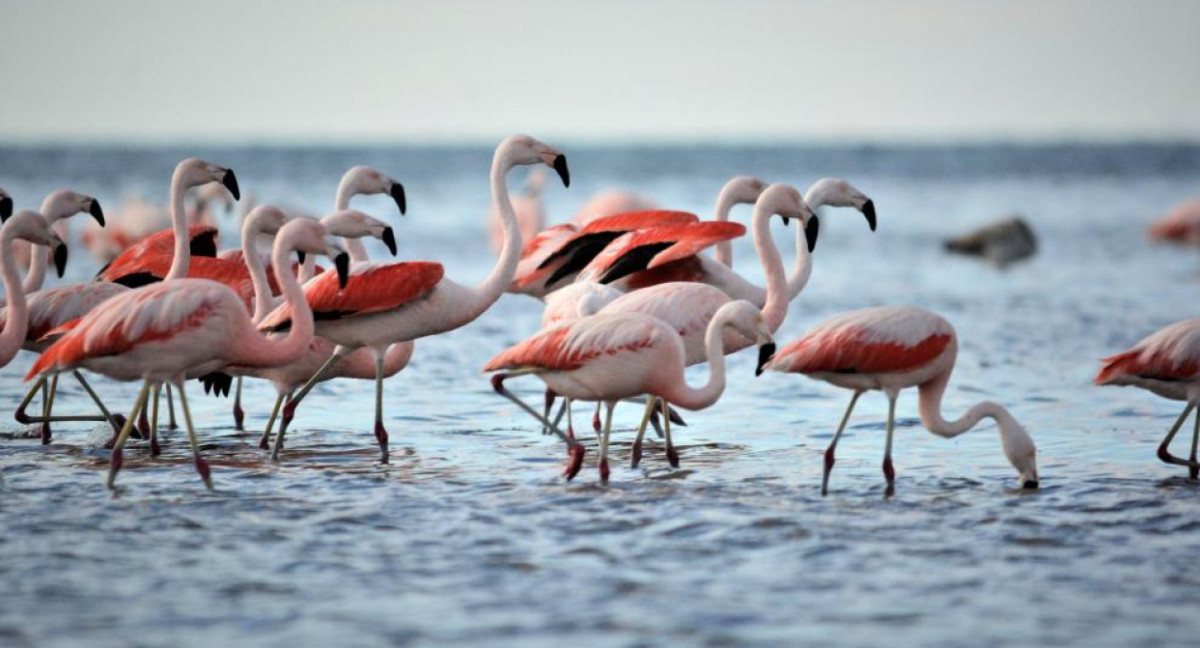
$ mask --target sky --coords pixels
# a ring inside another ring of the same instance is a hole
[[[1200,140],[1200,3],[1193,0],[950,0],[785,2],[686,0],[579,2],[544,0],[508,2],[344,0],[336,2],[272,2],[264,0],[105,0],[0,0],[0,142],[388,143],[488,141],[517,130],[543,137],[603,142],[674,141],[690,142],[1032,140]]]

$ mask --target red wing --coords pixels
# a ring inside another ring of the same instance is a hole
[[[543,369],[568,371],[581,367],[584,359],[568,352],[565,343],[570,333],[569,324],[538,333],[522,342],[500,353],[487,363],[484,368],[485,372],[524,367],[535,367]]]
[[[166,274],[166,269],[156,275],[155,270],[161,266],[164,257],[168,269],[174,253],[174,234],[172,229],[166,229],[149,235],[123,251],[95,277],[100,280],[114,282],[126,276],[145,272],[160,278]],[[212,253],[203,256],[215,256],[217,229],[210,225],[193,225],[188,228],[194,256],[202,256],[198,253],[212,247]]]
[[[316,276],[304,286],[306,297],[317,319],[329,319],[392,310],[428,294],[444,277],[444,269],[441,264],[430,262],[402,262],[383,264],[360,264],[354,267],[346,287],[341,290],[336,272],[328,271]],[[291,321],[291,307],[284,303],[260,323],[259,330],[281,330]]]
[[[1094,380],[1096,385],[1108,384],[1122,375],[1127,375],[1159,380],[1170,381],[1192,380],[1200,376],[1200,365],[1194,360],[1174,361],[1166,354],[1160,353],[1146,354],[1140,349],[1134,349],[1102,360],[1104,365]]]
[[[938,357],[953,338],[948,334],[933,334],[912,346],[891,342],[863,342],[859,331],[852,329],[843,329],[827,334],[802,338],[782,349],[776,354],[777,360],[772,363],[790,372],[801,373],[861,373],[865,374],[903,372],[917,369]]]
[[[581,278],[598,280],[608,283],[637,271],[656,268],[671,262],[692,256],[709,246],[744,235],[745,227],[738,223],[714,221],[649,228],[627,233],[610,243],[601,253],[597,255],[581,273]]]
[[[693,213],[674,210],[650,210],[644,211],[620,213],[593,220],[579,230],[579,234],[586,234],[600,232],[626,232],[644,228],[686,224],[698,222],[699,218]]]

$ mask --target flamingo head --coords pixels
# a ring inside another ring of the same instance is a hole
[[[43,202],[41,212],[49,223],[53,224],[62,219],[67,218],[79,213],[89,213],[101,227],[105,225],[104,214],[99,202],[96,198],[65,189],[60,189],[50,193]]]
[[[721,194],[728,196],[730,205],[743,204],[755,204],[769,184],[754,176],[736,176],[728,181],[723,188]]]
[[[67,248],[63,241],[53,230],[52,226],[40,213],[29,210],[24,210],[10,217],[5,223],[1,231],[8,240],[15,239],[25,240],[33,244],[45,246],[51,249],[57,275],[61,278],[64,274],[68,258]]]
[[[4,190],[0,187],[0,223],[5,221],[12,215],[14,206],[11,196]]]
[[[350,168],[343,176],[339,189],[339,193],[370,195],[386,194],[392,197],[402,215],[406,213],[406,196],[403,186],[392,178],[369,166],[361,165]]]
[[[1024,490],[1036,490],[1039,486],[1039,482],[1036,461],[1036,447],[1032,438],[1022,425],[1010,416],[997,419],[1001,432],[1003,449],[1007,458],[1019,474],[1019,482]]]
[[[243,236],[258,234],[277,235],[290,218],[281,208],[265,204],[257,206],[246,215],[243,227]]]
[[[310,254],[322,254],[333,260],[336,269],[340,287],[344,288],[348,282],[349,277],[350,261],[349,255],[339,246],[331,241],[327,240],[327,230],[321,223],[307,218],[298,218],[289,222],[280,229],[277,240],[285,240],[289,242],[293,250],[299,253]]]
[[[235,200],[240,199],[240,191],[236,177],[231,169],[207,162],[198,158],[187,158],[177,165],[172,183],[179,183],[186,188],[201,186],[213,182],[222,183]]]
[[[728,303],[721,307],[714,316],[713,321],[722,321],[724,326],[731,328],[749,340],[754,340],[758,351],[758,362],[756,368],[756,375],[761,375],[764,366],[774,354],[775,346],[772,333],[766,323],[759,308],[744,300],[736,300]]]
[[[793,217],[799,219],[804,228],[809,252],[814,251],[819,232],[819,220],[797,189],[789,185],[781,183],[777,183],[769,186],[763,191],[756,204],[756,209],[762,209],[773,215],[779,215],[786,226]]]
[[[359,238],[370,236],[380,239],[387,247],[392,256],[396,255],[397,247],[393,229],[386,224],[360,211],[354,210],[340,210],[324,217],[320,220],[330,235],[348,238]]]
[[[497,158],[504,160],[510,165],[531,165],[541,163],[554,169],[566,187],[570,186],[570,177],[565,155],[556,149],[537,140],[527,135],[512,135],[505,139],[497,149],[496,154]]]
[[[814,183],[809,189],[805,198],[811,204],[838,207],[849,207],[859,210],[867,220],[871,231],[875,231],[877,223],[874,203],[870,198],[846,181],[838,178],[823,178]]]

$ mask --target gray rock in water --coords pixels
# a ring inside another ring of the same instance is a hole
[[[961,236],[946,240],[944,244],[946,250],[951,252],[982,257],[987,260],[1002,266],[1033,256],[1037,249],[1037,241],[1032,229],[1020,215],[1013,215],[979,228]]]

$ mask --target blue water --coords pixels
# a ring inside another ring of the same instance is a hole
[[[885,401],[878,393],[862,398],[840,449],[830,497],[819,497],[821,458],[849,394],[795,375],[754,376],[751,351],[733,357],[724,399],[678,431],[683,464],[672,471],[655,444],[637,471],[627,468],[629,436],[640,407],[621,412],[613,480],[601,487],[591,461],[570,485],[558,478],[563,449],[492,392],[479,369],[495,352],[537,330],[539,303],[507,295],[476,323],[418,345],[411,366],[385,385],[393,463],[379,466],[371,430],[371,389],[366,382],[326,383],[306,402],[280,466],[233,430],[227,403],[188,390],[218,490],[206,494],[192,470],[183,433],[167,434],[164,457],[152,461],[134,444],[115,497],[101,485],[108,454],[91,424],[61,424],[50,447],[22,437],[15,422],[0,425],[0,645],[599,645],[1183,645],[1200,631],[1200,485],[1154,459],[1154,448],[1181,408],[1139,390],[1092,387],[1098,361],[1166,323],[1194,315],[1200,268],[1195,250],[1151,245],[1142,234],[1147,223],[1180,200],[1200,193],[1200,147],[1172,145],[733,148],[587,148],[553,141],[569,155],[573,186],[546,191],[550,220],[566,220],[592,192],[617,184],[706,215],[723,180],[745,172],[803,187],[825,174],[845,177],[876,200],[881,226],[872,236],[857,213],[831,211],[823,220],[813,277],[778,334],[783,344],[835,313],[876,304],[914,304],[940,312],[958,328],[961,350],[945,406],[951,416],[986,398],[1006,404],[1038,440],[1042,490],[1021,493],[991,424],[949,442],[923,432],[912,392],[901,397],[896,445],[897,494],[885,499],[881,470]],[[164,201],[172,165],[187,154],[234,167],[246,194],[319,213],[329,209],[340,172],[352,164],[371,164],[405,182],[411,211],[402,220],[386,198],[360,199],[355,205],[397,224],[401,258],[440,260],[456,281],[479,282],[495,260],[486,242],[488,147],[398,149],[0,148],[0,183],[25,207],[60,185],[96,195],[112,211],[133,190]],[[941,252],[941,239],[1016,210],[1026,215],[1041,240],[1037,257],[1004,270]],[[31,357],[24,353],[0,372],[0,409],[16,407]],[[274,393],[268,385],[247,384],[248,428],[261,428]],[[127,410],[136,387],[97,380],[102,397]],[[87,411],[80,389],[63,381],[61,411]],[[736,247],[738,269],[761,278],[748,240]],[[68,279],[85,280],[98,267],[78,250]],[[529,401],[538,402],[538,382],[510,382]]]

